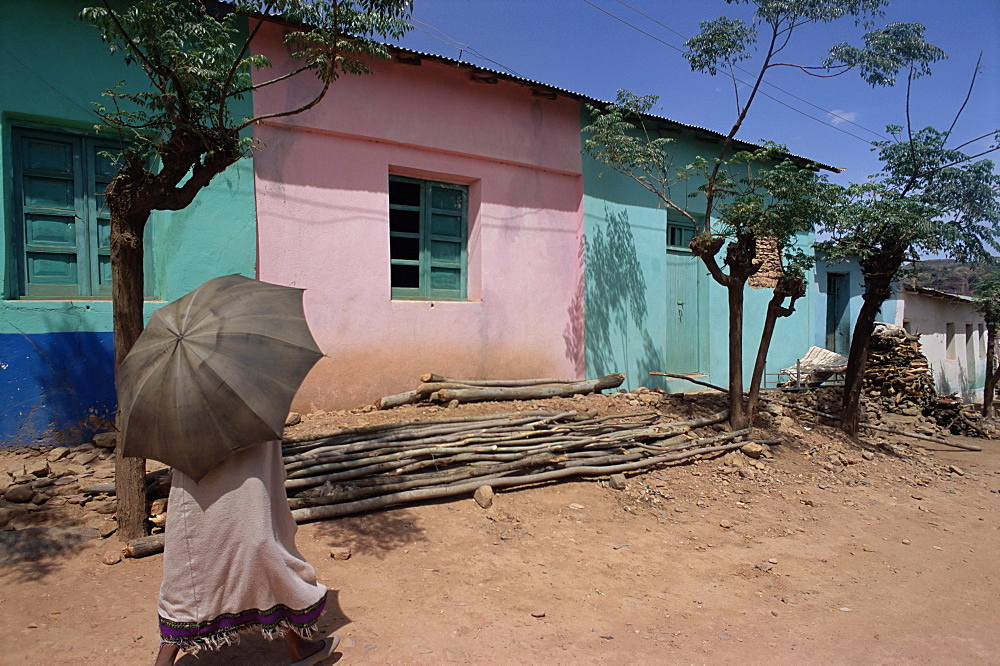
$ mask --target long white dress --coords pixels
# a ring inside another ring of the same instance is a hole
[[[239,632],[257,627],[270,639],[289,629],[309,638],[325,605],[327,588],[318,582],[313,567],[302,557],[293,542],[297,527],[288,508],[279,440],[251,447],[228,458],[197,482],[175,469],[169,496],[162,583],[157,604],[162,642],[176,644],[190,652],[237,642]]]

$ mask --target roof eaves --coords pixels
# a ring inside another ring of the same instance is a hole
[[[613,103],[538,81],[431,53],[418,51],[395,45],[387,45],[390,54],[398,58],[403,54],[406,59],[424,58],[489,75],[490,78],[502,79],[528,86],[539,92],[546,92],[552,95],[567,97],[601,107],[606,107]],[[727,136],[707,128],[688,124],[653,114],[644,114],[643,117],[653,121],[674,126],[684,130],[701,133],[713,139],[725,140]],[[820,168],[839,174],[843,169],[812,160],[803,156],[787,153],[790,158],[803,163],[814,164]],[[229,0],[201,0],[204,5],[211,10],[220,12],[233,11]],[[276,17],[266,17],[256,14],[253,18],[261,18],[274,23],[291,27],[303,27]],[[755,143],[734,139],[733,143],[738,146],[755,149],[765,147]]]
[[[601,107],[608,107],[613,103],[538,81],[466,62],[427,52],[418,51],[398,46],[391,45],[388,50],[398,58],[402,53],[405,59],[423,58],[488,75],[491,78],[502,79],[528,86]],[[643,118],[659,123],[667,124],[681,129],[699,133],[718,140],[725,140],[726,135],[704,127],[689,124],[653,114],[643,114]],[[836,173],[842,172],[841,168],[818,162],[797,154],[787,153],[790,158],[806,163],[814,164],[823,169]],[[764,148],[759,144],[736,139],[732,143],[747,148]]]
[[[973,297],[943,291],[925,287],[907,285],[903,288],[908,291],[935,298],[940,298],[946,300],[951,300],[961,302],[970,303],[974,301]]]

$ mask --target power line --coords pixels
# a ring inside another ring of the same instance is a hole
[[[426,34],[432,38],[454,48],[459,49],[459,61],[463,51],[468,51],[479,58],[496,66],[520,78],[524,78],[514,70],[500,63],[485,56],[469,45],[458,41],[452,38],[439,29],[416,19],[410,18],[410,25],[416,29]],[[430,32],[431,30],[442,36],[440,37]]]
[[[73,105],[89,114],[96,114],[94,107],[88,108],[83,106],[76,100],[68,95],[62,90],[32,68],[26,63],[2,45],[0,45],[0,49],[10,58],[19,64],[27,71],[32,74],[45,85],[72,104]]]
[[[823,108],[780,87],[772,83],[765,80],[764,84],[814,108],[829,114],[842,121],[850,124],[871,133],[881,139],[887,138],[883,133],[873,130],[853,121],[834,112]],[[619,4],[637,13],[683,39],[687,42],[688,38],[680,32],[665,24],[653,17],[630,5],[622,0],[615,0]],[[733,67],[749,75],[753,74],[737,64]]]
[[[799,114],[870,145],[871,141],[846,130],[822,119],[809,114],[785,102],[762,90],[758,89],[759,94]],[[681,53],[686,51],[662,39],[588,0],[583,0],[583,2],[614,19],[661,44]],[[881,138],[885,138],[884,135],[864,127],[786,91],[775,85],[765,81],[765,84],[778,90],[815,108],[876,135]],[[621,4],[629,8],[675,34],[686,39],[682,34],[638,10],[631,7],[620,0],[615,0]],[[741,79],[734,77],[736,81],[748,87],[753,87],[749,83]],[[737,66],[740,71],[751,74],[745,70]]]

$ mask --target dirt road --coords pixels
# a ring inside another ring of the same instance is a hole
[[[300,526],[297,543],[332,592],[321,627],[344,638],[333,663],[612,663],[1000,663],[1000,444],[981,440],[982,453],[894,438],[881,447],[851,444],[822,426],[787,427],[772,459],[752,461],[739,454],[632,475],[624,491],[596,479],[498,493],[492,507],[484,510],[469,497]],[[52,556],[21,560],[8,548],[0,568],[0,664],[150,664],[158,645],[155,603],[161,572],[160,556],[105,565],[101,558],[118,544],[112,539],[86,541]],[[199,657],[182,656],[180,664],[285,664],[282,647],[248,634],[239,646]],[[350,559],[332,559],[331,548],[350,549]]]

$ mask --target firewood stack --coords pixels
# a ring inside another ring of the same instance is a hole
[[[910,334],[902,328],[890,324],[878,323],[872,336],[867,365],[865,370],[863,388],[870,408],[907,415],[920,415],[937,400],[937,393],[927,359],[920,350],[919,336]]]
[[[978,406],[963,403],[960,397],[953,393],[946,396],[940,396],[931,407],[933,411],[932,415],[940,426],[953,434],[974,437],[992,439],[998,435],[997,424],[994,420],[983,418]]]
[[[996,423],[983,418],[974,406],[966,404],[955,394],[942,396],[937,393],[928,361],[920,350],[919,336],[913,335],[894,325],[879,323],[876,327],[872,337],[868,361],[864,377],[864,389],[869,420],[877,423],[879,411],[890,412],[906,415],[931,417],[944,430],[957,435],[991,438],[997,436]]]

